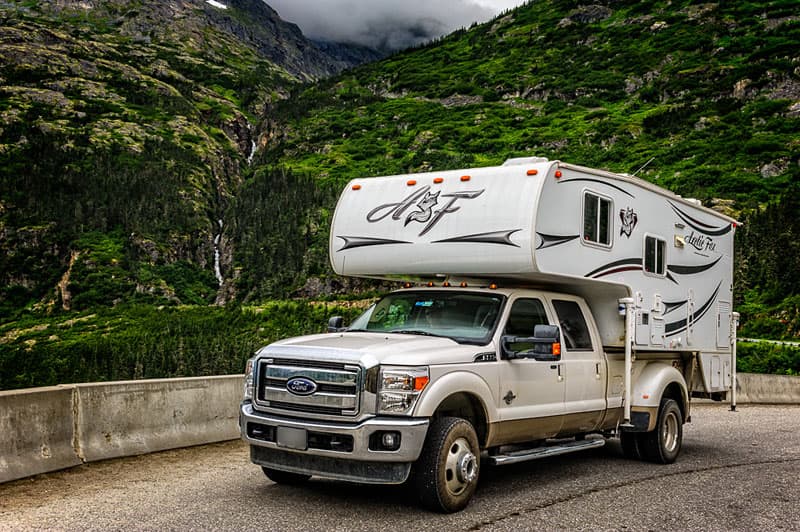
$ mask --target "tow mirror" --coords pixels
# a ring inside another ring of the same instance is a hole
[[[518,358],[531,358],[542,361],[558,361],[561,357],[560,333],[558,327],[554,325],[536,325],[534,329],[534,337],[519,337],[506,335],[501,338],[501,347],[504,357],[509,359]],[[530,344],[525,349],[515,350],[511,347],[515,344]]]
[[[328,324],[328,329],[327,327],[328,332],[338,332],[344,329],[344,322],[343,317],[339,316],[334,316],[329,319]]]

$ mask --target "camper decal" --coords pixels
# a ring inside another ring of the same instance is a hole
[[[631,271],[642,270],[643,259],[640,257],[634,258],[624,259],[612,262],[598,268],[586,274],[585,277],[598,278],[616,273],[620,273],[626,271]]]
[[[684,237],[684,242],[694,247],[698,251],[716,251],[716,244],[711,237],[696,233],[693,231]]]
[[[722,259],[722,255],[716,260],[707,264],[695,266],[672,265],[668,265],[667,269],[672,272],[679,275],[692,275],[696,274],[701,273],[714,267]]]
[[[543,249],[560,245],[579,238],[580,235],[550,235],[537,232],[537,234],[541,240],[539,244],[536,249]]]
[[[499,231],[459,236],[435,241],[432,243],[483,243],[509,245],[515,247],[521,247],[511,240],[511,235],[522,230],[520,229]]]
[[[699,321],[707,312],[716,298],[722,284],[721,281],[711,296],[697,311],[692,314],[691,319],[692,323]],[[672,336],[686,330],[687,326],[687,320],[687,318],[666,324],[665,329],[666,336]]]
[[[669,202],[674,212],[687,224],[700,233],[709,237],[712,236],[721,236],[726,234],[731,231],[732,225],[729,224],[722,227],[716,227],[702,222],[694,218],[671,202]],[[693,243],[689,242],[687,236],[687,243],[691,243],[696,248],[698,247]],[[697,238],[701,238],[701,235],[697,235]]]
[[[481,195],[485,190],[461,191],[440,195],[440,190],[433,194],[429,193],[432,188],[428,185],[414,192],[398,202],[382,204],[371,210],[366,216],[366,220],[371,223],[376,223],[389,217],[393,220],[397,221],[401,220],[406,212],[413,207],[417,208],[405,217],[404,225],[414,222],[425,224],[418,236],[422,236],[430,231],[444,216],[458,211],[461,207],[456,205],[458,201],[473,199]],[[439,203],[440,198],[447,199],[439,209],[433,210]]]
[[[638,221],[638,216],[632,208],[628,207],[624,209],[620,209],[620,217],[621,223],[620,232],[620,236],[625,236],[630,238],[633,231]]]
[[[686,304],[689,300],[682,300],[684,301],[670,302],[663,302],[665,309],[663,314],[665,315],[670,313]]]
[[[362,247],[382,245],[393,244],[411,244],[412,242],[388,239],[367,237],[347,236],[337,236],[344,241],[344,245],[337,251],[342,251],[355,248]]]
[[[630,197],[635,199],[635,196],[629,192],[618,186],[613,184],[606,181],[596,179],[586,178],[573,178],[559,181],[559,184],[569,183],[576,182],[590,182],[607,186],[616,189]]]

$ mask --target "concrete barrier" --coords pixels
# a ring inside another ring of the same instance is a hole
[[[45,387],[15,391],[0,391],[0,483],[19,478],[74,466],[81,463],[74,449],[75,434],[74,430],[73,387]]]
[[[76,386],[77,400],[78,452],[84,461],[94,461],[233,439],[238,437],[238,407],[242,394],[242,376],[224,376],[175,379],[147,380],[107,383],[81,384]]]
[[[776,375],[737,373],[737,403],[742,404],[800,404],[800,376]]]
[[[0,392],[0,483],[37,474],[61,469],[92,461],[215,442],[238,438],[237,415],[242,392],[242,375],[82,384]],[[739,373],[737,377],[738,403],[785,404],[800,404],[800,377]]]

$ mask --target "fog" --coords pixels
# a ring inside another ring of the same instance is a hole
[[[278,12],[283,19],[298,25],[305,35],[313,39],[360,44],[383,50],[396,50],[421,43],[470,25],[474,22],[482,22],[490,19],[502,10],[521,4],[524,0],[266,0],[269,5]]]

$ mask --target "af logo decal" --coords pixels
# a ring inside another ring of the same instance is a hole
[[[633,231],[638,221],[638,217],[631,207],[620,210],[620,217],[621,223],[620,232],[620,236],[624,235],[629,238],[630,238]]]
[[[458,211],[461,207],[455,204],[460,200],[473,199],[481,195],[485,190],[464,191],[442,194],[440,190],[435,193],[430,192],[430,186],[426,186],[395,203],[388,203],[380,205],[369,212],[366,217],[368,222],[374,223],[389,217],[393,220],[399,221],[410,208],[417,207],[405,216],[404,226],[408,226],[412,222],[417,222],[425,225],[419,234],[420,237],[430,231],[444,216]],[[439,199],[443,199],[443,204],[439,206]]]
[[[431,218],[433,214],[433,207],[437,205],[440,192],[438,191],[434,194],[428,193],[417,203],[417,207],[421,210],[410,213],[407,217],[404,225],[407,226],[410,222],[415,221],[422,223],[427,223]]]

